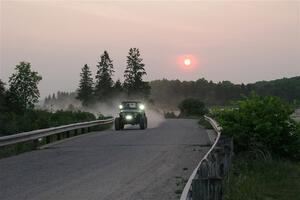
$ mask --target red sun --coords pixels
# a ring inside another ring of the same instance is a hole
[[[190,66],[191,64],[191,60],[188,58],[187,57],[184,61],[184,65],[186,66]]]
[[[191,70],[195,68],[196,66],[197,68],[197,60],[195,56],[191,55],[180,55],[179,57],[178,55],[177,62],[181,69],[187,70]]]

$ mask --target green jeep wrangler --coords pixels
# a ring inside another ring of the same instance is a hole
[[[145,107],[143,103],[139,101],[123,101],[119,106],[120,111],[119,115],[120,116],[115,118],[115,130],[122,130],[126,124],[137,125],[139,125],[140,129],[146,129],[147,127],[147,118],[145,112]]]

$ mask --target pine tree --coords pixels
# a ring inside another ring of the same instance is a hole
[[[144,67],[145,67],[144,63],[142,62],[143,60],[144,59],[140,58],[140,53],[138,48],[130,48],[129,53],[127,57],[127,65],[126,69],[124,73],[125,80],[124,83],[124,87],[126,91],[129,96],[137,97],[146,98],[149,96],[150,92],[150,87],[148,83],[143,81],[143,76],[147,74]]]
[[[82,69],[82,71],[80,74],[81,79],[80,80],[79,87],[77,91],[77,99],[81,100],[83,105],[85,106],[89,105],[87,104],[92,101],[93,93],[93,82],[92,73],[90,70],[88,65],[86,63]]]
[[[113,69],[113,65],[108,53],[106,52],[108,51],[103,51],[105,52],[101,55],[101,59],[97,66],[98,70],[97,71],[96,78],[95,95],[98,100],[102,100],[103,101],[107,99],[112,95],[113,91],[113,82],[112,78],[114,70]]]
[[[113,97],[120,97],[121,94],[122,96],[123,90],[123,86],[120,80],[118,79],[113,86]]]
[[[45,97],[44,101],[44,105],[47,105],[49,101],[48,95],[47,97]]]
[[[114,86],[114,90],[117,92],[115,93],[121,93],[123,91],[123,87],[121,81],[119,79],[115,82]]]

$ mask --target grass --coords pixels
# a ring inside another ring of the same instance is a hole
[[[300,162],[294,162],[283,160],[270,160],[262,161],[254,160],[250,161],[250,160],[246,158],[241,156],[237,156],[234,160],[229,174],[227,179],[225,182],[225,200],[295,200],[300,200]]]

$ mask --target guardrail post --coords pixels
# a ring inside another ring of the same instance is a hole
[[[36,139],[32,141],[33,147],[33,149],[35,149],[39,146],[39,142],[38,139]]]
[[[197,177],[194,178],[192,182],[192,200],[207,200],[209,195],[208,192],[209,190],[208,185],[209,167],[209,163],[206,161],[208,160],[203,160],[197,172]]]
[[[223,136],[222,136],[219,141],[218,145],[223,149],[222,154],[223,167],[224,175],[229,169],[229,167],[231,163],[231,158],[233,154],[233,142],[232,138],[227,137]]]
[[[228,171],[231,164],[231,160],[233,153],[233,140],[232,138],[228,138],[224,147],[225,155],[225,171]]]
[[[66,133],[66,137],[69,138],[70,136],[70,131],[67,131]]]
[[[46,136],[46,144],[49,144],[50,142],[50,137],[52,136]]]
[[[225,176],[224,163],[225,155],[224,148],[220,146],[216,146],[218,147],[215,147],[214,152],[213,150],[214,155],[216,158],[216,176],[222,178]]]
[[[211,165],[210,164],[209,183],[209,200],[220,200],[222,197],[222,179],[220,176],[220,163],[221,158],[220,154],[222,154],[223,149],[221,148],[216,147],[211,153],[209,157],[210,159],[209,158]]]
[[[57,136],[57,140],[61,140],[61,133],[58,133]]]

